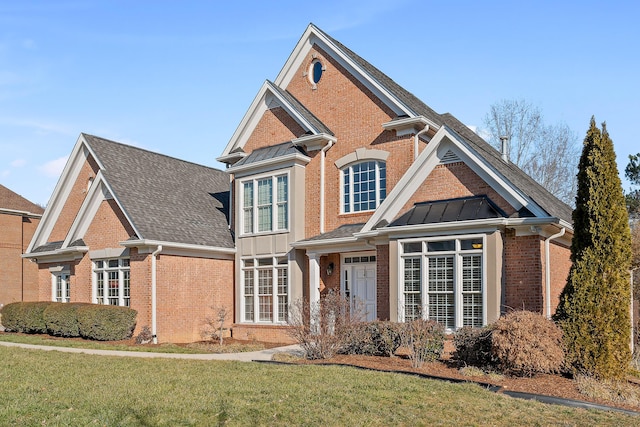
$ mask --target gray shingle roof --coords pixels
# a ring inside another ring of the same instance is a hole
[[[291,141],[271,146],[255,149],[251,153],[234,164],[234,167],[251,164],[259,161],[271,159],[291,154],[300,154],[307,155],[301,147],[294,146]]]
[[[271,87],[275,90],[284,98],[288,101],[295,110],[299,113],[314,127],[316,132],[328,134],[334,136],[333,132],[311,112],[302,104],[290,93],[286,90],[284,90],[273,83],[269,81]]]
[[[346,238],[353,237],[353,234],[359,232],[365,224],[363,223],[358,223],[356,224],[349,224],[343,225],[331,231],[321,234],[312,237],[307,239],[301,240],[301,242],[319,241],[333,239]]]
[[[104,168],[103,172],[117,199],[138,232],[141,239],[229,248],[235,247],[232,235],[228,227],[229,189],[229,177],[225,172],[90,135],[83,134],[84,138]]]
[[[2,185],[0,185],[0,208],[32,213],[41,215],[44,211],[43,208],[33,203]]]
[[[456,118],[449,113],[438,114],[416,97],[375,67],[335,39],[315,27],[319,31],[329,39],[341,50],[358,64],[367,73],[390,91],[405,105],[417,115],[421,115],[439,125],[446,125],[468,141],[472,148],[508,180],[532,199],[550,215],[566,221],[572,224],[572,208],[561,201],[515,165],[511,163],[506,163],[502,160],[499,152]]]

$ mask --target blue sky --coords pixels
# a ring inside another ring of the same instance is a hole
[[[310,21],[355,51],[440,113],[451,112],[467,125],[480,127],[490,105],[502,99],[525,99],[541,108],[547,123],[566,122],[582,139],[594,114],[598,123],[605,121],[615,146],[621,172],[629,154],[640,152],[637,126],[640,109],[640,1],[397,1],[253,2],[183,1],[60,1],[0,0],[0,183],[36,203],[46,204],[79,133],[85,132],[206,165],[221,167],[214,159],[222,152],[264,80],[274,79]]]

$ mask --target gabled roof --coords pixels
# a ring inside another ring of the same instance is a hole
[[[49,205],[28,249],[29,253],[65,251],[74,246],[84,245],[82,239],[102,200],[113,199],[117,204],[136,234],[129,240],[154,242],[226,250],[234,250],[234,243],[227,218],[229,210],[229,176],[222,171],[83,133],[79,138],[53,194]],[[64,241],[60,242],[49,242],[48,238],[55,225],[82,165],[88,157],[93,157],[99,169],[88,190],[86,196]]]
[[[35,204],[4,186],[0,184],[0,209],[4,209],[32,215],[39,216],[44,212],[43,208]]]
[[[130,220],[140,239],[230,248],[235,246],[228,227],[229,197],[229,176],[220,170],[204,166],[83,133],[82,136],[100,164],[104,176],[123,211]]]

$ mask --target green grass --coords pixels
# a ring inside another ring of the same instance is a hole
[[[0,347],[0,425],[96,425],[117,426],[232,425],[321,425],[325,426],[360,425],[504,425],[637,425],[638,418],[614,413],[581,410],[514,399],[491,393],[471,384],[451,384],[398,374],[374,372],[345,367],[284,365],[215,361],[198,361],[105,357]]]
[[[11,333],[0,333],[0,341],[25,344],[92,349],[165,353],[196,354],[225,353],[255,351],[264,349],[264,345],[258,343],[254,344],[231,344],[221,346],[215,343],[192,343],[188,347],[167,343],[155,345],[135,345],[117,344],[105,342],[86,340],[57,339],[44,337],[40,335],[15,334]]]

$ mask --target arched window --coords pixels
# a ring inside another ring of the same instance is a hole
[[[382,161],[363,161],[365,162],[354,163],[342,169],[342,190],[343,198],[342,209],[343,213],[367,211],[375,210],[386,197],[386,163]]]

